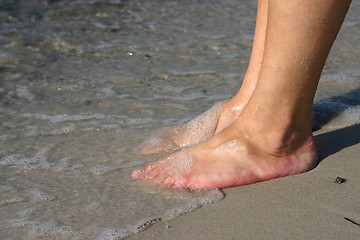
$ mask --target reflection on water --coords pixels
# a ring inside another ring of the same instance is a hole
[[[2,0],[0,6],[0,239],[19,239],[27,237],[33,239],[118,239],[144,229],[157,221],[171,218],[220,199],[224,196],[217,190],[196,193],[174,190],[163,190],[132,181],[128,176],[133,170],[161,156],[141,156],[136,151],[139,144],[149,132],[161,126],[185,121],[204,111],[214,104],[234,94],[239,87],[248,62],[254,25],[256,5],[253,1],[240,1],[232,0],[220,1],[80,0],[76,1],[58,0]],[[359,24],[357,17],[360,7],[358,3],[354,3],[326,66],[316,98],[323,101],[315,105],[317,115],[324,127],[340,127],[360,122],[359,105],[354,99],[359,99],[359,51],[353,51],[358,48]],[[337,112],[335,121],[329,120],[329,112]]]

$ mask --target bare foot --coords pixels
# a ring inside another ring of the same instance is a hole
[[[167,187],[194,189],[223,188],[248,184],[305,172],[313,168],[317,162],[317,150],[310,132],[308,137],[301,141],[292,141],[298,144],[275,150],[270,146],[265,148],[263,144],[258,144],[249,132],[233,124],[207,141],[187,149],[174,153],[168,157],[155,162],[149,165],[143,170],[137,170],[132,173],[132,178],[137,179],[141,179]]]
[[[161,128],[157,130],[147,139],[140,145],[140,152],[143,154],[152,154],[162,152],[169,152],[181,148],[197,144],[207,140],[208,139],[233,123],[240,114],[245,104],[241,104],[242,101],[236,100],[233,98],[216,104],[211,108],[202,114],[183,124]]]

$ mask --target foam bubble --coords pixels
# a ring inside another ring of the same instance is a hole
[[[205,205],[217,202],[223,199],[226,196],[218,189],[209,189],[211,190],[203,191],[195,191],[194,194],[201,194],[200,196],[196,198],[192,198],[190,202],[184,206],[170,210],[164,215],[164,220],[169,220],[176,217],[193,211]]]
[[[49,165],[49,164],[46,160],[46,159],[45,155],[53,145],[51,144],[47,146],[39,149],[32,157],[27,157],[22,154],[17,153],[12,155],[4,156],[0,161],[0,165],[13,165],[20,166],[27,169],[34,169],[38,168],[42,165]]]
[[[321,82],[337,82],[341,84],[342,85],[345,83],[352,84],[350,83],[358,84],[358,80],[360,76],[360,71],[356,70],[348,70],[350,71],[345,71],[335,74],[326,74],[321,77]]]
[[[23,227],[32,225],[36,222],[34,221],[29,221],[25,218],[21,218],[19,219],[10,219],[5,221],[9,224],[11,225],[9,226],[16,227]]]
[[[13,197],[11,198],[5,199],[0,201],[0,206],[12,204],[22,202],[24,201],[24,199],[20,197]]]
[[[340,114],[335,117],[328,122],[325,126],[329,128],[342,128],[355,125],[358,124],[360,124],[360,106],[356,106],[356,107],[346,109]]]
[[[171,86],[165,85],[160,87],[164,90],[165,90],[165,92],[181,93],[182,92],[188,89],[191,89],[191,87],[187,86]]]
[[[17,190],[13,187],[4,185],[0,185],[0,191],[7,191],[12,192]]]
[[[147,139],[142,143],[140,148],[143,153],[148,154],[154,153],[162,151],[170,151],[175,150],[180,147],[183,147],[195,144],[206,140],[213,135],[216,129],[218,119],[222,110],[222,102],[220,102],[202,114],[189,121],[185,123],[176,125],[174,126],[164,127],[157,130]]]
[[[110,171],[114,169],[114,167],[106,166],[97,166],[92,168],[88,171],[97,176],[103,175],[105,173]]]
[[[29,209],[24,209],[17,212],[17,214],[23,217],[27,216],[35,212],[35,209],[31,208],[27,208]]]
[[[95,239],[98,240],[102,240],[123,239],[132,235],[143,231],[147,229],[160,221],[169,220],[181,215],[185,214],[205,205],[219,201],[224,198],[224,194],[218,189],[210,189],[212,190],[188,192],[190,202],[184,206],[172,209],[166,212],[164,215],[160,216],[146,218],[139,221],[135,224],[127,228],[99,228],[95,227],[82,230],[82,233],[86,235],[93,233],[92,235],[97,235]]]
[[[34,99],[35,97],[35,95],[31,94],[26,86],[21,86],[16,89],[16,94],[18,97],[22,97],[30,101]]]
[[[29,131],[24,133],[25,134],[21,134],[21,137],[34,137],[39,136],[54,135],[58,135],[67,134],[77,130],[74,126],[64,126],[59,128],[58,128],[54,130],[47,131],[35,129]]]
[[[55,223],[51,222],[42,223],[36,222],[28,222],[31,227],[31,228],[28,233],[29,233],[30,237],[52,237],[58,235],[66,237],[67,236],[78,235],[79,233],[75,231],[69,226],[57,226]]]
[[[29,118],[33,118],[41,120],[47,120],[54,123],[62,122],[67,121],[80,121],[84,120],[103,119],[109,118],[111,117],[106,115],[100,114],[86,114],[76,115],[62,114],[50,115],[38,113],[33,114],[31,113],[25,113],[27,114],[23,114],[23,116]]]
[[[181,100],[187,101],[200,99],[206,97],[206,96],[204,93],[200,92],[196,92],[192,93],[177,95],[160,95],[156,94],[152,95],[151,99],[153,100],[156,99],[166,99],[178,101]]]
[[[101,208],[101,204],[98,202],[93,202],[88,205],[84,207],[86,208],[84,209],[88,210],[92,210],[96,209]]]
[[[204,75],[215,74],[218,73],[212,70],[205,70],[189,71],[178,71],[174,70],[169,72],[175,75]]]
[[[151,118],[135,118],[129,117],[125,115],[116,115],[114,114],[108,115],[97,113],[87,113],[75,115],[65,114],[61,114],[51,115],[39,113],[26,113],[21,115],[24,117],[41,120],[45,120],[50,122],[52,123],[56,123],[80,121],[97,120],[107,119],[112,120],[116,120],[122,124],[135,125],[139,124],[143,124],[153,122],[158,120]],[[111,128],[116,126],[113,125],[112,124]],[[66,131],[67,128],[62,129]],[[70,128],[68,129],[72,130],[74,129]],[[106,124],[104,128],[108,127],[106,126]]]
[[[73,170],[83,167],[83,165],[79,163],[78,164],[70,165],[68,161],[71,157],[64,157],[59,160],[55,162],[48,163],[46,153],[55,145],[51,144],[41,148],[31,156],[26,156],[22,153],[16,153],[2,157],[0,160],[0,165],[12,165],[23,168],[28,170],[35,169],[50,169],[54,171]]]
[[[171,166],[175,169],[174,173],[181,175],[182,174],[193,166],[195,162],[185,149],[184,151],[180,151],[169,157],[169,158],[173,158],[175,159],[170,159]]]
[[[323,127],[336,128],[340,128],[355,125],[360,123],[360,99],[359,97],[360,91],[356,90],[340,96],[338,96],[325,100],[319,101],[314,103],[313,107],[315,115],[315,119],[318,124]]]
[[[105,24],[98,22],[96,22],[92,24],[97,28],[104,29],[120,29],[120,25],[116,24]]]
[[[56,199],[56,197],[51,194],[47,193],[44,192],[39,189],[31,189],[29,190],[28,191],[29,197],[35,201],[51,201]]]
[[[16,136],[12,134],[3,134],[5,135],[0,135],[0,140],[8,140],[16,138]]]
[[[162,217],[158,216],[159,217],[153,217],[145,219],[144,219],[140,221],[128,230],[131,230],[132,233],[138,233],[147,229],[156,223],[162,220]]]
[[[107,88],[103,88],[102,91],[106,96],[111,96],[115,94],[114,90],[112,88],[108,87]]]
[[[6,223],[13,227],[17,228],[21,227],[22,228],[26,228],[28,237],[28,239],[37,239],[47,237],[51,237],[51,238],[60,236],[61,239],[70,239],[68,238],[73,237],[77,238],[83,234],[80,232],[75,231],[69,226],[60,226],[56,221],[48,222],[40,222],[32,220],[28,220],[27,218],[17,218],[15,219],[6,220]],[[34,211],[32,209],[26,209],[22,211],[18,211],[19,215],[27,215]]]
[[[121,229],[103,229],[100,234],[94,239],[99,240],[111,240],[124,239],[124,238],[129,236],[130,235],[127,230]]]

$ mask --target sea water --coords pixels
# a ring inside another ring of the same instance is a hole
[[[201,192],[189,192],[177,190],[167,190],[131,180],[130,172],[165,155],[140,156],[137,148],[150,132],[162,126],[180,123],[192,118],[219,102],[235,94],[247,67],[255,24],[256,2],[251,0],[200,1],[124,0],[0,0],[0,239],[120,239],[143,230],[159,221],[167,220],[223,198],[223,194],[217,189]],[[314,107],[317,122],[324,128],[346,127],[360,122],[359,63],[359,20],[360,4],[354,1],[326,65],[319,86]]]

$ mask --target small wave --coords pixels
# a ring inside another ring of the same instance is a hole
[[[360,123],[360,89],[357,89],[342,95],[331,97],[331,98],[315,102],[313,106],[314,111],[315,115],[315,119],[320,126],[330,128],[341,128],[355,125]]]
[[[103,175],[105,173],[113,170],[117,168],[114,167],[106,166],[97,166],[92,168],[88,171],[91,173],[97,176]]]
[[[358,70],[347,70],[349,71],[345,71],[335,74],[326,74],[322,76],[320,81],[323,82],[337,82],[342,85],[345,84],[352,84],[350,83],[357,84],[358,86],[360,75],[360,71]]]
[[[24,199],[20,197],[11,197],[13,198],[5,199],[0,201],[0,206],[8,205],[10,204],[19,203],[24,201]]]
[[[48,121],[52,123],[71,122],[81,121],[96,120],[104,120],[102,119],[116,120],[121,124],[126,124],[130,125],[135,124],[141,124],[153,122],[157,122],[159,120],[152,118],[135,118],[129,117],[125,115],[108,115],[96,113],[87,113],[74,115],[66,114],[62,114],[50,115],[38,113],[26,113],[21,115],[23,116],[23,117],[40,120],[44,120]],[[105,123],[104,128],[112,128],[117,127],[114,125],[106,125]],[[59,130],[54,130],[57,131]]]
[[[71,165],[68,163],[69,157],[65,157],[56,162],[48,162],[46,154],[49,152],[54,145],[51,144],[41,148],[36,152],[35,152],[33,156],[26,156],[22,153],[16,153],[8,155],[3,156],[0,160],[0,166],[2,165],[4,166],[9,165],[16,166],[20,168],[28,170],[39,169],[50,169],[54,171],[76,170],[83,166],[80,164]]]
[[[177,75],[204,75],[215,74],[218,72],[211,70],[206,70],[190,71],[176,71],[174,70],[169,72],[172,74]]]
[[[34,99],[35,97],[36,96],[31,93],[30,92],[26,86],[21,86],[16,89],[16,95],[21,98],[24,98],[30,101]]]
[[[74,115],[64,114],[50,115],[38,113],[33,114],[31,113],[27,113],[22,115],[23,117],[32,118],[40,120],[47,120],[54,123],[69,121],[81,121],[86,120],[103,119],[107,119],[112,118],[112,117],[108,115],[98,114],[88,114]]]
[[[79,230],[75,230],[70,226],[66,225],[62,225],[54,219],[50,219],[46,222],[34,219],[30,219],[35,210],[32,208],[26,208],[17,212],[18,217],[16,218],[5,220],[3,224],[7,227],[22,227],[26,232],[30,239],[45,238],[50,238],[55,237],[67,239],[86,239],[88,238],[100,240],[124,239],[132,235],[143,231],[161,221],[166,221],[189,212],[193,211],[202,206],[219,201],[224,197],[223,193],[217,189],[211,189],[213,190],[194,192],[195,193],[189,192],[189,199],[191,199],[189,203],[183,206],[170,210],[163,215],[156,216],[145,218],[126,228],[112,228],[100,227],[95,225],[87,226]],[[33,200],[39,201],[40,200],[50,201],[54,199],[52,195],[44,192],[38,189],[31,189],[28,192]],[[19,197],[15,197],[3,201],[3,204],[9,204],[22,202],[24,199]],[[98,202],[93,202],[88,206],[90,210],[101,207]]]
[[[5,135],[0,135],[0,140],[7,140],[16,138],[16,136],[12,134],[3,134]]]
[[[29,189],[31,190],[27,190],[28,194],[29,197],[34,201],[51,201],[56,199],[57,198],[53,195],[49,193],[47,193],[39,189]]]

